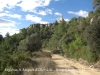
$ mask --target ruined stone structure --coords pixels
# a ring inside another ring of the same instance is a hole
[[[61,15],[58,21],[58,23],[66,21],[62,18],[64,17]]]

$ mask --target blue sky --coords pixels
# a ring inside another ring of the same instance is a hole
[[[89,16],[88,15],[88,12],[92,10],[93,10],[92,1],[93,0],[0,0],[0,35],[1,33],[4,37],[6,33],[9,32],[10,34],[11,35],[15,33],[18,33],[19,31],[19,29],[25,28],[29,26],[30,24],[39,23],[52,23],[59,19],[59,16],[62,15],[63,15],[63,16],[66,21],[69,21],[71,18],[80,16],[85,17]]]

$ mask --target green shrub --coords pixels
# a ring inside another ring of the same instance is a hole
[[[82,58],[88,61],[89,62],[94,62],[95,61],[95,57],[94,57],[92,52],[91,51],[89,46],[82,46],[80,54]]]
[[[42,44],[41,39],[39,35],[35,33],[36,34],[32,34],[25,39],[20,41],[19,43],[18,50],[30,51],[31,52],[37,51],[41,50],[42,46]]]

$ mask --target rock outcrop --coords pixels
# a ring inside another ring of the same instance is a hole
[[[49,23],[47,24],[32,24],[28,27],[30,28],[34,28],[35,26],[36,25],[37,25],[41,28],[49,27],[53,27],[55,25],[53,23]],[[65,21],[62,15],[61,15],[58,21],[57,22],[59,23],[64,22],[68,23],[68,21]]]

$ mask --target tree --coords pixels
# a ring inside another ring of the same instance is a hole
[[[35,33],[36,34],[33,34],[29,36],[25,39],[21,41],[20,42],[18,47],[18,51],[19,50],[31,51],[31,52],[40,50],[42,46],[42,43],[39,35]]]
[[[86,28],[85,33],[85,38],[87,42],[87,43],[90,47],[92,52],[96,58],[94,59],[97,60],[99,59],[100,49],[100,21],[98,20],[97,20],[93,23],[91,24],[93,25],[90,25]]]
[[[57,26],[58,25],[58,21],[57,20],[54,22],[54,26]]]
[[[96,15],[100,16],[100,6],[98,7],[97,8],[95,12]]]
[[[2,42],[3,38],[3,37],[0,33],[0,44]]]
[[[36,24],[34,24],[34,30],[35,32],[39,32],[40,30],[40,24],[38,23]]]
[[[10,37],[10,33],[8,31],[6,34],[6,37]]]
[[[35,33],[33,28],[28,28],[27,30],[27,34],[30,35],[34,33]]]
[[[100,5],[100,0],[93,0],[93,8],[94,8]]]
[[[91,19],[94,15],[94,12],[92,11],[90,11],[88,15]]]
[[[20,31],[25,38],[26,38],[27,34],[27,29],[25,28],[21,29],[20,30]]]

